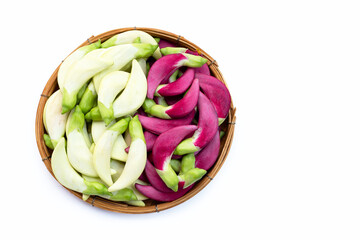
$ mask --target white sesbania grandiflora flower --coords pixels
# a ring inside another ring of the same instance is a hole
[[[104,48],[110,47],[116,45],[127,44],[137,42],[136,39],[139,39],[139,42],[143,43],[148,43],[154,45],[158,45],[158,42],[149,34],[143,31],[137,30],[132,30],[122,33],[118,34],[112,37],[103,43],[102,46]],[[162,56],[159,48],[158,48],[154,51],[153,56],[155,59],[159,59]]]
[[[64,114],[60,113],[62,112],[62,94],[60,90],[58,90],[52,94],[47,101],[44,108],[43,117],[43,121],[46,131],[48,134],[52,143],[53,147],[56,147],[56,145],[60,138],[64,136],[65,132],[66,122],[68,117],[68,113]]]
[[[112,179],[115,183],[116,182],[123,172],[124,168],[125,168],[125,164],[121,162],[113,160],[111,160],[111,168],[115,170],[117,173],[112,175]],[[128,187],[132,190],[136,196],[138,200],[145,200],[148,198],[144,196],[134,187],[135,183],[146,185],[146,183],[138,179]]]
[[[134,183],[138,179],[142,173],[145,167],[147,156],[147,152],[145,140],[142,127],[140,121],[138,120],[138,116],[134,116],[131,120],[129,124],[129,132],[131,136],[131,142],[128,155],[123,172],[114,184],[109,187],[109,191],[112,192],[128,187]]]
[[[74,110],[71,113],[68,119],[67,144],[67,152],[68,158],[70,162],[74,169],[75,169],[79,172],[88,176],[97,177],[98,175],[94,167],[92,159],[92,154],[86,141],[84,137],[83,131],[85,122],[84,115],[81,110],[79,106],[76,106]]]
[[[109,73],[102,79],[99,87],[98,96],[98,105],[101,116],[105,123],[108,124],[114,119],[113,103],[116,97],[126,86],[130,76],[130,74],[126,72],[122,71],[114,71]]]
[[[92,144],[92,140],[89,133],[88,132],[86,123],[85,121],[83,126],[82,133],[82,134],[87,145],[89,149],[90,148]],[[66,136],[68,136],[70,132],[69,133],[70,127],[70,123],[69,119],[71,118],[75,111],[75,107],[69,114],[66,123],[66,132],[65,130]]]
[[[129,147],[126,143],[122,134],[119,134],[114,143],[113,146],[111,154],[111,158],[114,159],[125,162],[127,158],[128,154],[125,152],[125,148]],[[97,144],[102,135],[107,129],[109,127],[115,123],[115,121],[112,121],[107,127],[104,121],[93,121],[91,127],[91,134],[95,145]]]
[[[72,53],[64,60],[59,69],[57,79],[58,84],[61,91],[62,91],[65,80],[65,78],[66,74],[70,71],[68,70],[73,67],[76,62],[77,62],[88,53],[93,50],[97,49],[101,47],[101,42],[99,39],[99,41],[83,47],[81,47]]]
[[[133,113],[139,109],[142,105],[146,97],[147,87],[147,82],[146,77],[137,60],[134,59],[132,62],[132,68],[129,79],[125,88],[121,94],[116,98],[113,104],[114,117],[116,118],[128,115]]]
[[[65,113],[70,111],[76,105],[77,101],[77,95],[80,89],[95,75],[105,69],[109,67],[113,64],[113,59],[109,53],[109,49],[95,49],[87,54],[74,64],[74,65],[65,76],[64,85],[62,92],[63,93],[62,112]]]
[[[69,161],[66,153],[65,146],[66,145],[64,136],[59,141],[54,150],[52,154],[51,160],[51,164],[52,170],[56,179],[65,187],[74,191],[90,195],[113,195],[109,193],[106,186],[102,184],[93,182],[89,182],[82,178],[77,171],[74,170]]]
[[[93,161],[95,169],[101,179],[110,187],[113,183],[111,176],[111,169],[110,165],[111,155],[114,143],[118,136],[123,133],[127,129],[129,122],[130,118],[127,117],[120,120],[111,126],[103,133],[95,146],[93,153]]]

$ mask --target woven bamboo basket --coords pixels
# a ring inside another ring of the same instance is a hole
[[[85,201],[95,207],[110,211],[123,213],[136,214],[159,212],[176,206],[190,199],[210,183],[221,168],[229,152],[233,138],[236,119],[235,115],[236,109],[231,101],[231,106],[228,117],[220,127],[225,133],[221,140],[221,145],[219,155],[217,160],[213,166],[201,180],[197,182],[192,189],[179,199],[169,202],[160,202],[152,200],[145,200],[146,207],[141,207],[131,206],[121,202],[116,202],[96,196],[92,196]],[[127,31],[137,29],[148,33],[153,36],[169,41],[179,46],[187,48],[193,51],[197,51],[199,54],[207,59],[211,74],[226,84],[224,79],[219,69],[216,61],[208,54],[196,45],[186,39],[182,36],[178,35],[162,30],[150,28],[141,28],[134,27],[130,28],[124,28],[112,30],[89,38],[77,48],[90,44],[100,39],[102,42],[117,34]],[[45,104],[50,95],[58,89],[57,80],[57,75],[60,65],[55,70],[47,82],[41,94],[37,110],[35,128],[37,145],[42,159],[48,171],[54,176],[51,167],[51,158],[52,150],[47,148],[44,141],[43,136],[45,130],[43,122],[43,112]],[[82,199],[82,194],[68,189],[67,190],[80,199]]]

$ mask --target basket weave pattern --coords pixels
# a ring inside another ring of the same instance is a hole
[[[233,138],[236,119],[235,114],[236,110],[231,101],[231,105],[228,117],[220,127],[225,133],[221,140],[221,145],[218,158],[214,165],[200,181],[196,183],[194,187],[187,193],[179,199],[169,202],[159,202],[152,200],[145,200],[146,206],[142,207],[131,206],[121,202],[116,202],[92,195],[86,202],[96,207],[115,212],[135,214],[158,212],[171,208],[178,205],[191,198],[208,185],[218,172],[223,164],[229,152]],[[143,31],[148,33],[154,37],[160,38],[176,44],[178,46],[187,48],[193,51],[197,51],[200,55],[208,60],[208,64],[212,75],[226,84],[215,60],[200,48],[183,37],[166,31],[150,28],[124,28],[112,30],[89,38],[77,48],[90,44],[100,39],[102,42],[117,34],[134,29]],[[36,117],[35,128],[37,145],[43,162],[50,173],[54,176],[51,167],[51,158],[52,150],[47,148],[43,139],[44,130],[43,117],[43,112],[45,104],[50,95],[58,89],[57,80],[57,74],[61,63],[53,73],[46,84],[40,97]],[[80,199],[82,199],[82,194],[71,190],[67,189],[69,191]]]

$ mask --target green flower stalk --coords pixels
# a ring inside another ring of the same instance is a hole
[[[166,55],[180,53],[185,53],[187,50],[187,48],[177,47],[167,47],[160,49],[160,50],[162,54],[163,55],[165,56]]]
[[[48,134],[44,134],[43,136],[45,144],[48,148],[53,149],[54,149],[54,147],[51,141],[51,139],[49,135]]]
[[[152,99],[150,99],[146,98],[142,105],[142,109],[143,108],[145,112],[150,114],[151,110],[152,107],[156,105],[157,105],[155,101]]]
[[[225,134],[225,132],[224,131],[220,131],[220,140]]]
[[[132,43],[141,43],[141,39],[142,38],[138,37],[137,38],[136,37]]]
[[[93,108],[85,115],[85,119],[89,121],[101,121],[103,120],[98,106],[97,106]]]
[[[90,82],[87,86],[84,92],[79,103],[79,106],[83,113],[85,114],[89,112],[94,106],[96,102],[97,96],[93,82]]]
[[[177,80],[177,76],[178,77],[180,72],[178,68],[169,78],[169,83],[175,82]]]
[[[184,155],[181,162],[181,170],[178,176],[179,178],[179,182],[184,185],[184,188],[186,188],[202,178],[206,173],[208,171],[199,168],[195,168],[195,156],[193,153],[189,153],[191,154]]]
[[[131,189],[127,188],[123,188],[125,189],[122,189],[113,194],[109,199],[115,201],[128,201],[137,200],[136,196]]]
[[[180,161],[176,159],[171,159],[170,162],[170,164],[173,170],[177,173],[179,173],[181,168],[181,161]]]
[[[138,62],[146,77],[147,75],[147,59],[145,58],[142,58],[138,59]]]
[[[83,85],[79,91],[77,95],[77,105],[81,100],[81,99],[83,96],[87,88],[88,84],[87,83]]]
[[[206,170],[198,168],[194,168],[190,170],[183,174],[179,175],[179,182],[184,182],[184,187],[182,188],[186,188],[188,187],[194,183],[200,180],[207,172]]]
[[[196,152],[200,150],[201,149],[193,144],[195,138],[196,140],[196,137],[191,137],[193,138],[188,138],[184,140],[179,144],[174,153],[174,154],[178,155],[182,155],[190,153],[192,153]]]
[[[140,207],[144,207],[146,206],[144,202],[145,201],[138,200],[134,200],[136,201],[125,201],[125,203],[127,203],[129,205]]]
[[[194,168],[195,166],[195,157],[194,153],[189,153],[191,154],[184,155],[181,162],[181,169],[180,173],[185,173]]]
[[[166,101],[164,97],[160,96],[156,98],[158,99],[157,100],[158,104],[162,106],[167,107],[169,106]]]

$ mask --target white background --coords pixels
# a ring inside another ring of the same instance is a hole
[[[165,239],[289,239],[360,239],[360,234],[360,109],[360,5],[358,1],[305,0],[299,1],[150,1],[2,1],[0,9],[1,125],[0,211],[2,239]],[[164,212],[144,215],[130,215],[108,212],[91,206],[72,196],[51,177],[41,160],[35,141],[35,113],[42,90],[53,71],[70,52],[89,37],[113,29],[132,26],[158,28],[182,35],[205,50],[217,61],[230,89],[237,112],[235,138],[228,158],[217,176],[203,191],[182,205]]]

